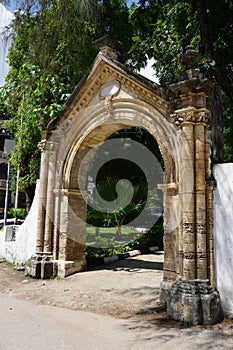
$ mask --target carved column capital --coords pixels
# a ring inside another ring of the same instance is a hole
[[[37,146],[40,150],[42,152],[46,150],[47,145],[47,141],[48,140],[44,139],[40,141]]]
[[[45,139],[41,140],[38,144],[39,145],[37,145],[41,152],[48,151],[48,150],[51,151],[55,151],[57,149],[57,145],[59,145],[55,142],[46,140],[47,139]]]
[[[209,120],[209,111],[205,108],[198,109],[194,108],[185,108],[187,109],[176,110],[175,113],[171,114],[171,120],[175,125],[178,129],[179,128],[181,127],[183,123],[187,122],[195,124],[199,123],[203,124],[207,124]]]

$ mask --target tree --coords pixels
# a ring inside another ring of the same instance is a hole
[[[156,60],[155,69],[162,82],[169,82],[176,78],[182,68],[179,55],[187,45],[191,45],[201,53],[202,57],[202,63],[208,68],[210,75],[212,75],[228,96],[233,100],[232,78],[233,70],[232,62],[233,60],[233,53],[231,47],[233,36],[233,6],[232,1],[222,0],[215,1],[203,0],[198,1],[190,0],[181,1],[179,0],[162,0],[158,1],[144,0],[140,0],[140,5],[133,11],[132,18],[134,21],[136,34],[134,38],[135,44],[132,50],[133,55],[136,59],[137,64],[141,66],[146,63],[147,57],[154,57]]]
[[[98,226],[105,226],[110,227],[114,226],[116,229],[116,238],[121,237],[121,228],[124,223],[132,220],[143,208],[147,199],[147,187],[145,183],[140,183],[133,185],[127,181],[111,177],[113,178],[107,178],[98,183],[96,190],[98,194],[98,197],[95,193],[93,197],[89,202],[87,210],[87,219],[88,223],[95,224]],[[115,191],[118,190],[118,193]]]
[[[219,0],[215,1],[207,0],[187,0],[183,1],[179,0],[140,0],[138,7],[134,8],[131,18],[135,26],[134,44],[131,49],[132,60],[137,68],[145,65],[148,58],[154,58],[156,62],[154,66],[155,72],[163,85],[175,81],[180,73],[184,69],[180,60],[180,55],[185,47],[189,45],[200,52],[201,56],[200,65],[200,69],[204,71],[208,78],[213,80],[223,93],[223,106],[225,118],[225,126],[226,142],[231,141],[229,135],[233,136],[233,115],[228,113],[233,110],[233,52],[232,48],[233,34],[233,3],[229,0]],[[233,152],[229,142],[226,146],[227,151],[225,154],[226,160],[233,160]]]
[[[155,185],[162,182],[163,172],[160,164],[161,158],[157,142],[151,134],[143,128],[134,127],[119,130],[114,133],[108,138],[109,144],[105,147],[105,143],[101,144],[96,151],[89,168],[88,174],[88,178],[95,181],[96,189],[90,199],[87,212],[88,223],[97,227],[108,226],[115,226],[117,236],[121,235],[121,225],[130,223],[145,227],[152,227],[155,220],[153,216],[157,210],[161,212],[162,194]],[[136,152],[140,160],[139,163],[135,162],[135,158],[131,155]],[[149,159],[145,162],[141,161],[144,157]],[[134,221],[142,213],[141,219]],[[150,180],[153,179],[153,184]]]
[[[122,22],[122,30],[128,26],[129,30],[125,30],[124,41],[128,48],[131,44],[131,31],[129,21],[127,23],[127,10],[126,1],[118,0],[105,1],[91,0],[39,0],[19,1],[21,7],[15,14],[15,18],[13,22],[13,43],[9,52],[8,58],[10,69],[5,85],[0,93],[0,119],[10,119],[6,125],[13,135],[17,142],[12,162],[15,169],[20,168],[20,190],[24,190],[29,198],[32,199],[35,182],[38,177],[40,155],[37,145],[41,137],[41,132],[51,119],[58,115],[64,103],[76,85],[88,69],[96,54],[96,50],[90,45],[94,39],[108,33],[117,38],[123,33],[118,30],[118,24]],[[127,45],[127,34],[129,39]]]

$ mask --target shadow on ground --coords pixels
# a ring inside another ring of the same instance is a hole
[[[89,270],[93,271],[96,270],[103,270],[122,271],[126,271],[130,272],[139,270],[144,269],[151,270],[155,270],[162,271],[163,269],[163,264],[162,262],[154,261],[142,260],[138,260],[130,258],[131,259],[120,260],[116,262],[108,264],[109,265],[100,265],[92,267],[89,267],[88,271]]]

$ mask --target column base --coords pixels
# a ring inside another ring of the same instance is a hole
[[[161,287],[161,300],[166,304],[168,316],[173,319],[193,325],[211,325],[222,321],[223,317],[219,293],[210,286],[207,282],[198,280],[190,281],[184,281],[181,279],[174,282],[162,282]]]
[[[86,259],[79,259],[74,261],[54,260],[52,255],[46,255],[42,254],[35,254],[26,262],[25,267],[25,275],[33,278],[40,279],[47,279],[56,276],[63,278],[75,273],[86,270]]]
[[[43,254],[36,254],[34,255],[26,262],[25,267],[25,275],[33,278],[40,279],[45,279],[49,278],[53,276],[53,262],[52,260],[53,256],[49,254],[45,254],[41,253]]]
[[[78,272],[85,271],[87,266],[86,259],[87,258],[84,258],[82,259],[75,260],[73,261],[59,260],[55,260],[53,261],[54,265],[54,271],[55,275],[59,277],[64,278],[68,276]]]

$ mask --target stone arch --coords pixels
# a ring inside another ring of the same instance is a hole
[[[122,128],[136,126],[145,128],[155,139],[158,143],[164,162],[165,168],[164,183],[160,185],[163,190],[170,186],[170,194],[176,187],[178,182],[179,170],[178,164],[179,154],[179,148],[176,136],[176,130],[173,124],[169,123],[167,119],[156,110],[143,104],[139,107],[137,101],[120,101],[122,102],[113,104],[114,110],[114,117],[102,118],[103,112],[102,106],[96,109],[94,114],[85,115],[85,131],[77,125],[72,125],[72,129],[83,130],[79,133],[73,135],[73,144],[69,143],[64,158],[64,152],[62,152],[63,162],[58,162],[62,165],[58,169],[58,178],[61,177],[60,187],[63,192],[67,192],[66,196],[67,204],[71,211],[69,220],[76,226],[80,224],[80,231],[83,230],[83,239],[80,235],[74,238],[72,224],[69,226],[70,234],[77,242],[83,242],[83,248],[79,243],[75,244],[71,241],[71,246],[76,248],[66,248],[70,251],[68,255],[59,255],[63,259],[68,256],[74,261],[75,256],[81,258],[77,254],[77,250],[81,250],[84,256],[85,243],[84,234],[85,229],[83,225],[85,221],[85,203],[78,194],[79,190],[77,179],[77,169],[83,157],[88,149],[101,143],[114,132]],[[174,232],[170,231],[165,241],[167,246],[165,258],[165,273],[168,279],[177,274],[178,270],[177,252],[172,248],[177,246],[175,242],[178,238],[177,232],[179,224],[173,221],[175,228]],[[165,210],[167,216],[172,215],[172,208],[178,210],[178,205],[172,205],[172,197],[166,197],[169,192],[165,191],[164,200],[167,202]],[[80,200],[83,204],[83,212],[76,208]],[[78,222],[73,217],[73,213],[77,214]],[[175,217],[178,218],[179,214],[177,210]],[[166,214],[164,226],[166,227]]]
[[[211,168],[212,138],[210,121],[211,114],[207,107],[207,97],[211,92],[210,83],[193,68],[189,67],[179,82],[166,87],[159,87],[136,74],[131,74],[120,64],[100,53],[89,73],[76,89],[68,102],[65,106],[61,115],[49,124],[40,145],[42,151],[37,233],[37,247],[36,254],[29,263],[27,272],[33,276],[45,277],[54,273],[63,277],[86,268],[84,232],[85,227],[86,204],[76,179],[76,172],[86,151],[102,142],[115,131],[125,127],[136,126],[145,128],[157,140],[165,165],[164,180],[160,187],[163,192],[164,200],[165,261],[164,266],[164,280],[162,284],[162,296],[168,308],[168,312],[171,317],[182,320],[185,311],[185,317],[192,323],[213,323],[219,315],[219,306],[213,316],[212,301],[217,305],[217,296],[214,290],[213,219]],[[203,315],[197,316],[193,309],[193,299],[198,308],[206,303],[209,313],[203,322]]]
[[[122,101],[120,102],[112,103],[112,109],[114,109],[114,116],[101,117],[104,115],[101,105],[100,109],[96,108],[94,116],[91,112],[85,119],[85,131],[82,127],[77,129],[75,125],[71,126],[79,131],[73,137],[72,146],[68,147],[69,151],[65,159],[62,178],[63,178],[63,187],[72,187],[69,181],[72,177],[69,172],[73,170],[72,165],[77,154],[78,150],[97,145],[104,141],[110,135],[121,128],[133,126],[137,126],[145,128],[156,140],[160,149],[160,151],[164,159],[165,167],[165,181],[167,182],[178,181],[179,171],[178,172],[179,148],[177,137],[177,132],[175,126],[168,121],[164,116],[155,109],[151,108],[149,110],[145,104],[141,105],[136,101]]]

